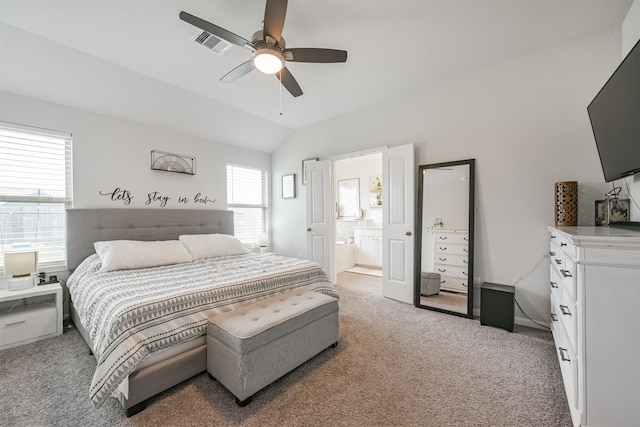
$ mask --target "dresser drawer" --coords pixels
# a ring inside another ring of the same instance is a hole
[[[562,291],[562,297],[561,301],[558,301],[558,308],[557,313],[563,328],[566,332],[566,336],[575,353],[577,349],[577,323],[578,311],[576,302],[570,294],[567,288],[563,286]]]
[[[553,245],[555,243],[560,250],[570,256],[574,258],[577,256],[577,248],[568,240],[564,237],[560,235],[555,233],[550,233],[550,239]]]
[[[10,312],[3,312],[0,316],[0,346],[34,339],[57,333],[58,324],[57,313],[57,306],[53,303],[42,302],[23,306],[19,306]]]
[[[457,266],[441,264],[437,263],[435,267],[436,272],[442,275],[453,276],[453,277],[466,279],[468,276],[468,271],[467,267],[461,266]]]
[[[435,240],[436,244],[441,243],[448,243],[463,244],[467,245],[469,241],[468,234],[464,233],[436,233]]]
[[[468,266],[468,259],[467,255],[461,255],[449,253],[441,253],[436,255],[435,260],[435,264],[442,264],[460,266]]]
[[[458,292],[467,293],[468,291],[468,280],[466,279],[449,276],[441,276],[441,289],[446,290]]]
[[[578,360],[571,346],[566,345],[566,336],[564,342],[560,344],[556,343],[556,348],[563,379],[567,396],[568,403],[572,412],[577,411],[579,399],[578,392]]]
[[[556,346],[563,346],[562,337],[563,335],[559,321],[558,308],[558,304],[553,294],[552,294],[550,298],[550,317],[551,319],[550,323],[550,327]]]
[[[442,254],[447,254],[468,255],[468,246],[465,245],[436,242],[435,245],[436,257]]]

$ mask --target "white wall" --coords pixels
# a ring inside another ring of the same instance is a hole
[[[272,165],[275,178],[298,167],[302,159],[312,157],[326,158],[333,155],[387,145],[416,144],[419,164],[476,158],[476,230],[475,285],[485,281],[517,285],[516,298],[532,318],[549,321],[548,265],[545,257],[548,251],[548,237],[545,227],[554,222],[554,182],[574,180],[583,183],[603,183],[603,177],[587,114],[586,107],[619,61],[620,29],[616,28],[490,67],[432,87],[416,88],[415,93],[381,105],[347,114],[297,131],[273,153]],[[293,255],[305,253],[305,193],[301,191],[293,204],[273,200],[273,239],[276,252]],[[580,218],[581,223],[592,224],[593,218]]]
[[[115,208],[129,207],[133,208],[226,209],[226,163],[230,162],[270,169],[270,154],[263,153],[177,133],[18,95],[2,92],[2,107],[0,111],[0,120],[72,133],[73,139],[73,203],[76,208],[100,207]],[[196,176],[150,170],[150,152],[154,149],[188,155],[196,157]],[[99,193],[112,193],[119,188],[120,200],[112,200],[111,195],[104,196]],[[195,198],[199,193],[201,201],[208,197],[209,202],[196,202]],[[127,204],[125,191],[133,198]],[[179,197],[186,198],[186,203],[178,202]],[[149,196],[155,197],[157,201],[149,201]],[[162,197],[170,197],[163,204]]]

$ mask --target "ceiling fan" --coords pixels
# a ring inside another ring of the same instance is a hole
[[[179,15],[180,19],[230,43],[252,51],[251,59],[241,64],[222,77],[219,81],[226,82],[231,82],[256,69],[267,74],[277,74],[282,85],[295,97],[302,95],[303,93],[298,83],[286,66],[286,62],[329,63],[346,62],[347,52],[343,50],[316,48],[286,48],[286,43],[282,35],[288,0],[266,0],[263,29],[255,32],[250,41],[216,25],[183,11]]]

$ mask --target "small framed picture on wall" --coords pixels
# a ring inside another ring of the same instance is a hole
[[[287,175],[282,175],[282,199],[296,198],[295,189],[295,174],[291,174]]]

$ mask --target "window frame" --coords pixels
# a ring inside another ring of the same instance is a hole
[[[256,246],[258,238],[260,234],[269,232],[270,219],[269,212],[269,171],[267,168],[242,164],[231,162],[227,162],[226,167],[227,191],[227,209],[233,211],[233,208],[244,209],[257,209],[262,210],[263,223],[257,227],[256,236],[250,240],[242,236],[238,236],[238,225],[236,219],[236,211],[234,211],[234,233],[239,240],[244,244],[248,246]],[[261,203],[234,203],[231,199],[233,194],[229,194],[229,188],[234,185],[229,183],[230,177],[230,168],[235,168],[253,171],[259,171],[261,174]]]
[[[22,239],[8,238],[4,241],[4,237],[0,236],[0,254],[7,252],[19,252],[23,250],[38,250],[38,244],[45,244],[52,255],[41,256],[47,251],[39,251],[38,262],[38,271],[47,270],[62,271],[67,270],[66,249],[66,209],[72,207],[73,199],[73,172],[72,149],[72,133],[63,132],[8,122],[0,121],[0,138],[6,138],[6,142],[12,143],[9,139],[21,139],[25,141],[18,153],[28,155],[30,142],[45,144],[45,139],[58,140],[62,141],[50,142],[58,155],[63,153],[64,159],[64,195],[28,195],[20,194],[20,187],[8,185],[0,189],[0,206],[5,203],[18,205],[15,208],[31,209],[38,214],[36,221],[36,230],[43,225],[39,222],[40,208],[54,206],[54,210],[44,213],[53,215],[54,236],[51,240],[39,241],[35,240],[30,247],[20,245]],[[44,178],[36,174],[28,175],[29,167],[24,167],[16,172],[35,182],[43,182]],[[32,213],[20,212],[16,215],[22,215],[19,227],[24,235],[32,229],[22,224],[29,221],[24,218]],[[41,146],[40,151],[32,150],[33,155],[30,159],[37,165],[38,155],[42,156],[47,148]],[[0,177],[9,176],[17,170],[0,172]],[[15,213],[7,207],[6,212],[8,220]],[[0,255],[0,268],[4,271],[4,257]],[[56,163],[54,167],[61,168],[60,163]],[[64,143],[64,148],[60,148],[60,143]],[[62,190],[61,185],[55,190]],[[56,208],[63,211],[57,213]],[[9,149],[10,145],[3,147]]]

